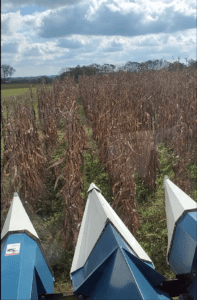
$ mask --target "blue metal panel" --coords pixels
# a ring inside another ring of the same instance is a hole
[[[187,287],[188,295],[193,299],[197,299],[197,212],[187,212],[178,222],[175,231],[171,247],[169,254],[169,263],[176,275],[183,274],[190,274],[192,282],[188,288]]]
[[[160,299],[170,299],[169,295],[165,294],[157,289],[154,288],[155,285],[161,283],[165,278],[157,272],[150,267],[146,266],[143,266],[143,262],[140,262],[139,259],[131,255],[126,251],[124,251],[125,256],[128,263],[130,267],[130,269],[136,281],[140,291],[143,296],[144,299],[155,299],[153,300]],[[136,298],[131,298],[134,299],[138,299]]]
[[[20,283],[21,262],[24,248],[22,247],[24,242],[24,235],[22,234],[17,234],[13,235],[7,236],[6,243],[2,252],[1,259],[1,269],[2,273],[1,280],[1,299],[4,300],[14,299],[18,299],[18,287]],[[6,250],[8,244],[14,244],[16,243],[21,243],[20,254],[16,255],[5,256]]]
[[[197,249],[196,249],[193,262],[191,270],[192,270],[191,272],[191,276],[193,280],[192,284],[187,288],[187,289],[189,293],[193,298],[194,299],[196,300],[197,298]]]
[[[194,259],[195,252],[197,247],[197,212],[188,212],[184,214],[184,215],[178,222],[175,231],[174,237],[172,241],[171,252],[170,250],[169,257],[169,263],[176,275],[177,274],[181,274],[190,273]]]
[[[110,260],[99,281],[99,283],[94,290],[93,294],[90,295],[89,299],[111,299],[115,300],[122,299],[126,300],[137,299],[139,300],[143,298],[135,279],[129,269],[127,263],[123,254],[120,248],[115,251]]]
[[[32,287],[34,271],[35,260],[36,258],[36,253],[37,243],[32,239],[25,234],[24,233],[23,250],[23,251],[21,259],[21,267],[20,265],[21,270],[20,274],[17,299],[31,299]]]
[[[38,273],[42,283],[44,287],[48,294],[49,293],[53,293],[54,288],[53,277],[44,258],[43,257],[42,253],[39,247],[37,247],[36,252],[36,257],[35,266],[37,273]]]
[[[83,283],[85,279],[84,273],[84,269],[83,267],[79,269],[71,274],[72,283],[73,291],[76,291],[79,286]]]
[[[95,271],[84,283],[77,291],[77,293],[81,293],[85,295],[89,295],[88,299],[125,299],[123,300],[130,299],[143,299],[140,293],[136,284],[135,283],[135,279],[130,276],[130,272],[121,250],[117,248],[108,258],[104,263],[99,266]]]
[[[41,252],[37,242],[24,233],[15,233],[17,234],[12,234],[5,238],[5,245],[3,249],[1,257],[2,267],[2,278],[1,299],[3,300],[16,299],[25,300],[32,299],[30,300],[37,299],[38,293],[46,292],[49,293],[53,292],[53,276],[49,270],[45,260]],[[20,243],[20,250],[19,254],[15,255],[6,256],[7,245],[14,244]],[[42,277],[44,273],[45,278]],[[36,267],[38,263],[39,267]]]
[[[136,254],[131,248],[125,241],[122,237],[117,231],[113,225],[109,223],[111,229],[114,235],[119,246],[120,247],[122,247],[131,253],[136,256]]]
[[[43,293],[46,293],[46,291],[40,278],[38,273],[35,268],[34,270],[34,274],[32,287],[32,291],[31,300],[38,300],[39,295]]]
[[[85,279],[89,276],[91,272],[93,272],[95,268],[99,268],[97,267],[118,247],[123,247],[135,255],[134,253],[128,245],[119,234],[111,223],[108,223],[105,228],[105,229],[96,244],[88,259],[85,264],[83,268],[81,268],[72,274],[73,287],[74,291],[78,288],[80,284],[82,284]]]
[[[113,252],[117,247],[117,242],[113,234],[111,225],[109,224],[108,224],[102,235],[101,235],[94,248],[84,266],[84,275],[87,276],[101,263],[105,260],[107,256]]]
[[[92,299],[91,296],[93,292],[98,287],[96,286],[100,287],[100,283],[102,275],[107,272],[113,253],[103,262],[103,263],[99,265],[97,269],[87,278],[86,279],[83,283],[76,291],[78,293],[89,296],[89,299]]]
[[[109,300],[122,299],[124,300],[129,299],[172,299],[167,295],[153,287],[165,280],[165,277],[155,271],[153,265],[146,263],[138,258],[119,234],[111,223],[108,223],[97,242],[83,268],[82,268],[71,274],[72,278],[73,288],[76,293],[80,293],[89,296],[89,299],[105,299]]]
[[[133,255],[129,252],[127,250],[123,249],[124,253],[125,254],[129,264],[131,263],[132,266],[134,263],[137,268],[143,275],[148,281],[148,282],[154,286],[159,284],[165,280],[166,278],[158,272],[152,267],[152,265],[145,264],[144,261],[141,260]]]
[[[73,288],[74,292],[78,287],[78,286],[82,284],[85,279],[90,275],[90,273],[94,271],[102,262],[106,260],[106,259],[118,246],[117,242],[112,231],[112,227],[109,223],[103,232],[103,233],[100,237],[84,266],[85,267],[81,268],[72,274]]]

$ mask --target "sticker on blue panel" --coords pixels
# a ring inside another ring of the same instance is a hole
[[[17,244],[8,244],[6,250],[5,256],[16,255],[18,255],[20,252],[20,243],[15,243]]]

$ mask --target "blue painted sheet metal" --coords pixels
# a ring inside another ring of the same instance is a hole
[[[44,294],[46,290],[40,277],[35,267],[34,272],[34,274],[32,288],[32,293],[31,297],[33,297],[30,299],[39,299],[39,295],[43,293],[44,291]]]
[[[197,212],[186,212],[182,218],[178,222],[173,236],[171,250],[168,255],[169,263],[175,274],[190,274],[192,281],[191,285],[187,289],[189,294],[193,299],[197,299]]]
[[[184,214],[184,215],[179,221],[176,226],[176,227],[172,242],[171,250],[169,254],[169,261],[170,265],[175,273],[176,274],[181,274],[190,273],[194,259],[195,252],[197,248],[197,212],[188,212]]]
[[[1,250],[4,246],[7,236],[12,234],[19,233],[26,233],[29,237],[33,239],[38,243],[39,247],[52,274],[53,276],[53,272],[49,262],[41,244],[41,242],[30,219],[22,203],[22,202],[17,193],[14,193],[14,196],[10,207],[3,227],[1,235]]]
[[[124,248],[123,250],[124,254],[130,259],[127,260],[132,262],[132,266],[134,263],[137,268],[149,282],[150,283],[154,286],[159,284],[165,280],[165,277],[156,271],[155,270],[153,267],[154,266],[150,266],[145,262],[139,259],[126,250]]]
[[[151,264],[149,265],[137,257],[130,247],[124,240],[116,230],[114,226],[109,221],[88,258],[84,266],[71,274],[74,292],[89,296],[88,299],[137,299],[171,299],[170,297],[155,289],[154,286],[165,280],[165,277],[156,272]],[[141,285],[145,287],[141,289]]]
[[[93,247],[94,251],[92,251],[85,264],[83,268],[81,268],[76,272],[72,273],[72,278],[76,278],[73,282],[73,286],[74,290],[96,269],[97,269],[99,265],[103,263],[110,254],[119,246],[123,247],[124,245],[125,249],[126,249],[132,253],[134,253],[131,249],[120,236],[114,228],[114,227],[109,221],[106,225],[106,226],[98,240],[94,248]]]
[[[147,266],[143,266],[143,262],[138,262],[136,261],[140,259],[136,259],[133,255],[133,258],[127,251],[123,251],[125,252],[125,256],[130,268],[131,272],[132,272],[138,286],[138,288],[143,296],[143,299],[171,299],[167,293],[162,292],[158,289],[155,288],[156,283],[161,283],[165,278],[160,274],[153,269]],[[139,299],[137,298],[130,298],[133,299]]]
[[[52,293],[54,288],[53,277],[44,258],[37,242],[24,233],[14,233],[6,236],[2,244],[3,247],[1,257],[2,278],[1,279],[1,299],[4,300],[14,299],[26,300],[30,299],[33,300],[37,300],[39,294],[45,292]],[[14,250],[9,251],[9,249],[14,249],[13,245],[15,245],[15,252],[14,254]],[[16,247],[18,244],[20,247]]]
[[[112,231],[112,227],[110,225],[105,228],[107,229],[103,231],[98,241],[93,249],[95,251],[92,251],[87,260],[83,268],[81,268],[75,272],[71,274],[73,285],[74,292],[86,279],[87,279],[89,275],[95,271],[98,267],[100,265],[112,254],[117,247],[117,242],[114,236]]]
[[[128,267],[127,260],[126,262],[124,255],[119,247],[113,254],[110,258],[108,264],[101,274],[103,275],[99,278],[99,283],[94,290],[89,299],[128,299],[143,299],[143,296],[140,291],[136,282],[135,278]]]

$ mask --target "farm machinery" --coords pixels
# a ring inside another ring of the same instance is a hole
[[[128,300],[158,299],[165,300],[177,297],[181,300],[197,299],[197,203],[165,176],[164,181],[166,214],[168,234],[167,261],[177,278],[173,280],[168,280],[155,269],[153,262],[138,242],[102,195],[100,189],[92,182],[89,188],[87,201],[81,225],[70,273],[73,287],[73,294],[65,296],[60,293],[54,293],[54,274],[40,240],[18,194],[15,192],[1,235],[1,300],[8,300],[83,299]]]

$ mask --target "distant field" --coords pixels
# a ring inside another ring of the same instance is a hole
[[[2,97],[15,96],[23,94],[27,92],[29,92],[29,88],[17,88],[13,89],[7,89],[1,90],[1,95]],[[33,91],[35,89],[34,87]]]
[[[1,84],[1,90],[14,89],[21,89],[25,88],[29,89],[29,88],[32,84],[32,87],[36,87],[38,85],[36,84],[25,83],[13,84],[9,83],[7,84]]]
[[[30,99],[30,88],[29,90],[30,85],[29,85],[25,87],[25,84],[4,84],[2,85],[1,86],[1,104],[3,116],[6,117],[7,113],[7,108],[5,107],[8,107],[9,112],[12,113],[13,111],[14,106],[17,101],[14,100],[14,95],[18,101],[23,105],[23,104],[27,104],[29,99]],[[33,89],[32,88],[33,96],[33,100],[36,114],[36,118],[38,119],[37,106],[37,99],[38,101],[37,92],[37,87],[41,86],[39,85],[32,85]],[[50,90],[54,89],[53,88],[53,85],[49,85],[46,87]],[[5,89],[4,88],[5,86],[9,88]]]

